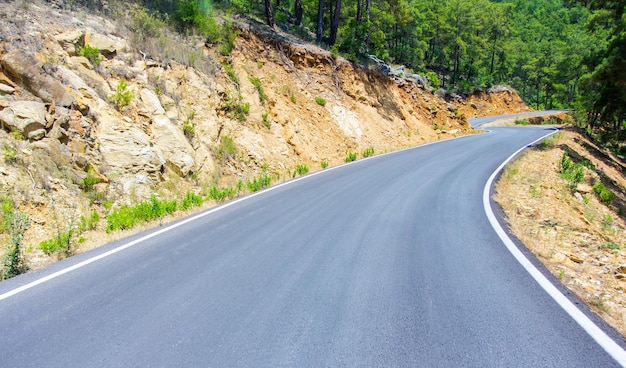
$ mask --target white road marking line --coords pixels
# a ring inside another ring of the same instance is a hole
[[[550,282],[528,259],[515,245],[501,226],[492,210],[490,199],[490,190],[496,176],[502,171],[504,167],[528,146],[528,144],[518,150],[500,165],[492,174],[485,185],[483,193],[483,205],[488,218],[493,228],[507,248],[517,260],[544,290],[577,322],[598,344],[622,366],[626,368],[626,351],[613,340],[592,321]],[[555,131],[531,143],[531,145],[538,142],[555,133]]]

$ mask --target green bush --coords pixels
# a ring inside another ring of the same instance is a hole
[[[243,122],[247,120],[247,116],[250,110],[250,103],[243,103],[242,96],[238,94],[228,93],[223,101],[221,109],[231,118]]]
[[[121,79],[118,83],[116,87],[116,92],[111,95],[111,100],[116,106],[119,109],[129,105],[131,100],[134,96],[134,91],[128,88],[128,84],[125,79]]]
[[[181,208],[185,210],[202,205],[203,201],[201,196],[198,195],[191,191],[188,191],[185,196],[182,202],[181,207]]]
[[[598,196],[601,201],[607,203],[611,203],[615,198],[615,194],[608,189],[601,181],[599,181],[594,184],[593,189],[594,193]]]
[[[321,106],[325,106],[326,105],[326,101],[325,99],[320,97],[316,97],[315,100],[316,103]]]
[[[29,226],[29,220],[26,214],[20,212],[14,209],[12,201],[5,199],[2,203],[2,230],[9,233],[10,237],[10,241],[7,247],[0,271],[0,279],[5,279],[16,276],[29,270],[25,262],[22,251],[22,244],[25,233]]]
[[[355,152],[348,152],[348,154],[346,158],[345,157],[345,162],[352,162],[356,160],[357,158],[357,153]]]
[[[321,162],[320,164],[322,169],[323,169],[327,168],[329,164],[328,161],[324,161],[326,160],[322,161]]]
[[[255,192],[270,186],[272,180],[270,176],[266,173],[262,173],[259,177],[253,178],[252,180],[247,182],[247,187],[250,192]]]
[[[369,157],[374,155],[375,151],[374,147],[369,147],[363,151],[362,156],[364,158]]]
[[[560,163],[560,176],[568,181],[568,184],[571,189],[575,189],[578,183],[582,182],[584,178],[584,165],[577,163],[573,162],[569,157],[566,152],[564,152]]]
[[[39,245],[40,249],[47,255],[51,255],[60,251],[66,253],[70,251],[72,237],[73,235],[73,229],[65,232],[59,232],[56,237],[42,241]]]
[[[232,138],[228,136],[224,135],[221,138],[220,143],[217,150],[217,155],[218,159],[223,160],[229,160],[235,156],[237,150],[234,142]]]
[[[97,211],[93,210],[87,217],[85,215],[81,215],[79,222],[79,229],[80,231],[89,230],[94,230],[99,222],[100,221],[100,217]]]
[[[267,96],[265,93],[260,79],[256,77],[249,77],[249,79],[253,86],[257,89],[259,95],[259,99],[262,105],[267,101]]]
[[[226,56],[230,56],[234,47],[234,42],[238,35],[238,32],[234,28],[231,23],[227,22],[222,26],[221,39],[221,43],[219,51],[221,55]]]
[[[139,223],[151,221],[172,213],[176,211],[178,205],[176,201],[164,201],[158,200],[154,195],[148,200],[140,203],[134,206],[123,206],[115,210],[106,217],[107,221],[107,226],[106,231],[109,232],[119,230],[129,229]]]
[[[271,123],[269,119],[268,114],[267,112],[266,112],[262,114],[262,121],[264,125],[268,128],[272,127],[271,126]]]
[[[85,45],[81,47],[79,47],[77,51],[78,55],[82,56],[88,59],[93,66],[97,66],[99,65],[101,61],[100,50],[97,48],[93,47],[89,45]]]
[[[299,175],[304,175],[308,173],[309,171],[309,169],[307,165],[305,164],[298,164],[295,171]]]
[[[438,75],[434,72],[430,71],[425,74],[425,76],[429,79],[431,87],[436,90],[438,90],[439,89],[441,85]]]
[[[4,147],[4,155],[3,155],[5,162],[10,163],[15,163],[17,160],[17,151],[12,147],[8,145],[7,145],[5,146]]]

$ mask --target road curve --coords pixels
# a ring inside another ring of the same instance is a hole
[[[607,367],[620,366],[538,285],[506,249],[485,216],[482,195],[486,181],[502,161],[518,149],[549,133],[544,127],[494,128],[490,133],[470,136],[374,157],[311,175],[204,213],[169,230],[157,229],[60,262],[48,268],[0,283],[0,366],[23,367],[171,367],[380,367]],[[48,276],[44,283],[17,289]],[[617,339],[622,338],[607,327],[600,325]],[[69,273],[62,271],[80,264]]]

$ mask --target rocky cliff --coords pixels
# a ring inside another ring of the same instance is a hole
[[[115,20],[80,9],[61,6],[63,1],[47,2],[5,2],[0,10],[0,147],[4,154],[0,167],[0,196],[28,215],[30,225],[25,235],[26,259],[32,268],[50,261],[51,257],[40,250],[37,244],[62,228],[67,229],[92,212],[102,218],[119,206],[150,198],[178,199],[190,191],[205,197],[210,188],[236,186],[265,173],[274,180],[285,180],[299,173],[342,163],[351,153],[360,156],[366,151],[378,153],[473,132],[459,108],[470,106],[471,115],[481,113],[482,105],[457,101],[447,102],[413,79],[385,75],[375,68],[362,68],[315,46],[245,21],[236,21],[237,35],[232,52],[225,56],[200,38],[184,37],[168,31],[159,35],[157,48],[177,44],[167,52],[191,50],[182,58],[152,55],[149,43],[134,36],[131,17],[137,9],[130,7],[126,13],[118,13]],[[86,249],[107,238],[100,236],[105,225],[102,220],[83,236],[75,250]],[[506,91],[506,95],[517,102],[506,113],[525,108],[516,95]],[[3,244],[9,240],[7,231],[0,235]],[[238,195],[246,191],[239,185]]]

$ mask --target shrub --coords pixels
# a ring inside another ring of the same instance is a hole
[[[267,99],[267,95],[265,93],[260,79],[256,77],[249,77],[249,79],[252,84],[257,90],[259,95],[259,99],[262,104],[266,104],[265,103]]]
[[[78,55],[82,56],[88,59],[93,66],[97,66],[101,63],[100,50],[97,48],[93,47],[89,45],[85,45],[81,47],[79,47],[77,51]]]
[[[606,187],[601,181],[599,181],[594,184],[593,189],[594,192],[599,198],[602,202],[608,203],[612,202],[615,198],[615,194],[608,189]]]
[[[363,151],[362,156],[364,158],[369,157],[374,155],[375,151],[374,147],[369,147]]]
[[[348,152],[348,154],[346,158],[345,157],[345,162],[352,162],[356,160],[357,158],[357,153],[355,152]]]
[[[29,226],[29,219],[25,214],[15,210],[11,201],[6,198],[2,204],[2,213],[4,221],[2,225],[5,230],[9,232],[11,238],[5,255],[2,264],[2,268],[0,271],[0,279],[5,279],[19,275],[27,271],[28,267],[25,262],[22,251],[22,244],[24,235]]]
[[[12,147],[8,145],[7,145],[5,146],[4,147],[4,155],[3,153],[4,160],[8,163],[15,163],[17,160],[17,151]]]
[[[100,217],[97,211],[93,210],[87,217],[85,215],[81,215],[79,222],[79,229],[80,231],[89,230],[94,230],[99,222],[100,221]]]
[[[299,175],[304,175],[308,173],[309,171],[309,169],[307,165],[305,164],[298,164],[295,171]]]
[[[571,189],[575,189],[578,183],[582,182],[584,178],[584,167],[582,164],[573,162],[569,157],[565,151],[560,162],[560,176],[568,181],[568,184]]]
[[[264,125],[268,128],[272,127],[271,126],[271,123],[268,117],[268,113],[266,112],[262,114],[262,121]]]
[[[181,205],[181,209],[187,210],[187,209],[199,206],[203,203],[202,197],[198,195],[191,191],[188,191],[185,196]]]
[[[175,212],[177,208],[177,203],[175,200],[171,201],[164,201],[158,200],[154,195],[148,200],[140,203],[134,206],[123,206],[115,210],[107,216],[107,226],[106,231],[109,232],[117,230],[129,229],[139,223],[146,222],[160,218],[166,215]]]
[[[325,106],[326,102],[326,100],[325,99],[320,97],[316,97],[315,100],[317,104],[321,106]]]
[[[529,124],[528,120],[522,119],[516,119],[514,123],[516,125],[524,125],[524,126]]]
[[[234,65],[227,63],[223,63],[222,65],[227,74],[227,75],[232,82],[236,85],[237,90],[239,90],[240,86],[240,81],[239,77],[234,69]]]
[[[267,187],[271,185],[271,178],[267,173],[263,173],[258,177],[254,178],[250,181],[247,182],[247,188],[248,188],[250,192],[255,192]]]
[[[328,162],[324,160],[324,162],[323,160],[320,164],[322,169],[323,169],[327,168],[329,164]]]
[[[290,99],[292,103],[296,103],[296,96],[292,94],[290,97]]]
[[[118,83],[116,87],[116,92],[111,95],[111,100],[116,106],[119,109],[129,105],[131,100],[134,96],[134,91],[128,88],[128,84],[125,79],[121,79]]]
[[[226,56],[230,56],[234,47],[234,42],[238,35],[238,32],[234,28],[231,23],[226,22],[222,27],[221,41],[221,45],[219,51],[221,55]]]
[[[437,90],[439,89],[441,84],[438,76],[435,72],[429,71],[431,72],[427,72],[425,76],[429,79],[431,87],[435,90]]]
[[[231,118],[242,122],[246,121],[248,115],[250,110],[250,103],[243,103],[242,96],[238,94],[228,93],[223,101],[222,110]]]
[[[60,251],[62,251],[65,253],[70,252],[71,241],[73,234],[73,230],[68,230],[70,231],[60,232],[53,238],[42,241],[39,245],[40,249],[47,255],[51,255]]]
[[[220,144],[217,150],[217,155],[218,159],[223,160],[228,160],[234,157],[236,153],[236,147],[234,142],[232,138],[228,136],[224,135],[221,137]]]

